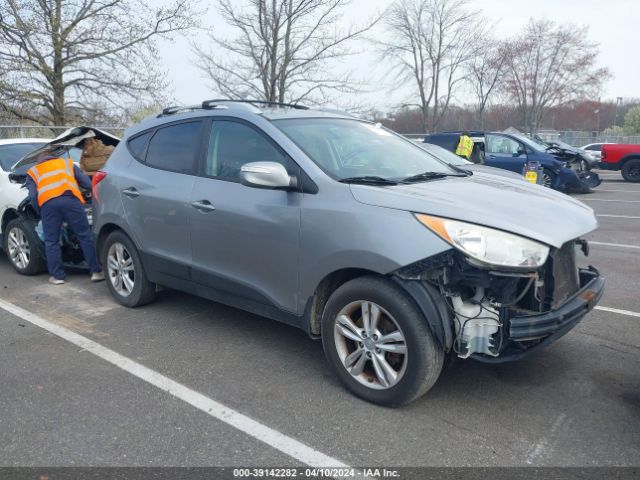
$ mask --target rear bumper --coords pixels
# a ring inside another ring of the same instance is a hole
[[[595,268],[580,269],[580,282],[581,288],[556,309],[542,314],[519,316],[512,317],[510,321],[509,338],[513,343],[497,357],[491,357],[474,354],[471,358],[488,363],[500,363],[518,360],[553,343],[577,325],[584,317],[590,311],[595,307],[603,295],[605,284],[605,279]],[[521,342],[540,339],[538,343],[528,348],[520,348],[514,342]]]

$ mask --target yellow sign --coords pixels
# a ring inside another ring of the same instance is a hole
[[[527,171],[525,174],[525,179],[531,183],[537,183],[537,181],[538,175],[536,171]]]

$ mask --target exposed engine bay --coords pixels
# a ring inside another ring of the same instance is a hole
[[[397,271],[396,275],[405,280],[425,282],[444,298],[447,319],[451,326],[452,340],[450,349],[460,358],[489,359],[525,351],[533,347],[563,327],[570,315],[554,316],[556,309],[566,303],[586,284],[598,275],[595,269],[578,269],[576,261],[577,250],[588,256],[588,245],[586,241],[579,239],[565,243],[560,249],[552,250],[546,263],[534,271],[496,270],[474,264],[461,253],[451,250],[430,259],[412,264]]]

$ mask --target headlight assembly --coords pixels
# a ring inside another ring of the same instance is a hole
[[[441,238],[476,261],[488,266],[519,268],[538,268],[546,262],[549,252],[549,247],[538,242],[523,237],[487,227],[455,220],[421,214],[415,214],[417,219]]]

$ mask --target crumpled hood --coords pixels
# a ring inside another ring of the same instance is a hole
[[[439,216],[482,225],[521,235],[558,248],[568,241],[589,233],[597,227],[597,221],[592,208],[566,195],[543,187],[518,180],[494,175],[476,172],[470,177],[452,177],[408,185],[386,186],[350,185],[353,196],[358,201],[365,204]]]

